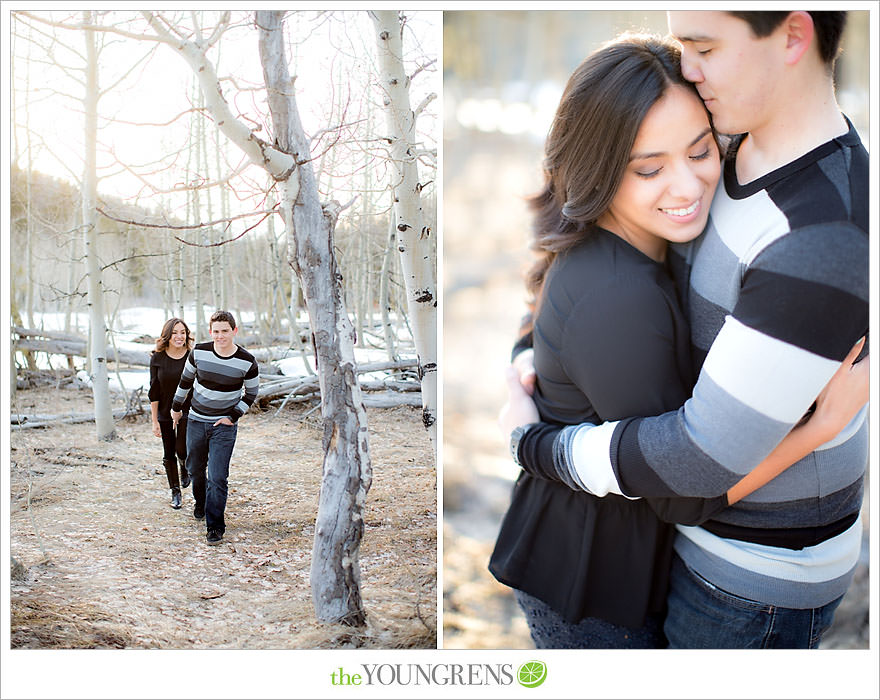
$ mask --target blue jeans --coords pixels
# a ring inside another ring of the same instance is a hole
[[[780,607],[751,600],[729,593],[715,586],[688,567],[676,553],[671,569],[667,616],[664,629],[670,648],[727,649],[764,649],[768,648],[787,649],[817,648],[822,635],[831,625],[834,613],[842,597],[816,609],[797,609]]]
[[[207,530],[225,531],[224,513],[227,500],[229,465],[237,434],[237,423],[232,425],[219,424],[215,426],[211,423],[189,419],[187,431],[187,469],[192,479],[193,494],[197,510],[204,508]]]
[[[576,623],[569,623],[548,605],[539,599],[515,588],[514,595],[527,620],[533,640],[537,649],[642,649],[661,648],[665,646],[662,631],[662,615],[649,616],[642,628],[629,628],[594,617],[587,617]]]

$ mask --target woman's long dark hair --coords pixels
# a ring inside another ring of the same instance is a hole
[[[164,323],[159,338],[157,338],[154,353],[164,352],[169,345],[173,330],[177,323],[181,323],[184,327],[186,332],[186,341],[185,346],[188,351],[192,348],[193,341],[191,331],[185,322],[180,318],[174,318],[170,319]]]
[[[530,319],[534,318],[546,274],[554,258],[583,240],[590,226],[607,210],[619,187],[641,124],[651,107],[675,84],[697,91],[681,74],[679,49],[673,44],[651,35],[625,34],[593,52],[578,66],[567,83],[546,141],[543,166],[545,181],[543,189],[527,201],[534,214],[532,250],[536,251],[538,259],[527,274],[526,285],[532,298]],[[531,330],[531,321],[527,321],[522,331]]]

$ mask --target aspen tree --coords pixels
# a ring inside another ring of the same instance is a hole
[[[436,95],[430,94],[413,110],[410,105],[409,90],[411,79],[404,70],[402,33],[403,25],[401,15],[394,10],[370,11],[377,38],[377,48],[381,73],[380,86],[386,117],[386,138],[390,146],[392,170],[392,186],[399,251],[408,304],[410,321],[419,361],[419,373],[422,388],[423,420],[436,450],[437,388],[437,304],[436,275],[433,263],[433,234],[423,217],[421,194],[423,183],[419,182],[415,129],[418,116]]]
[[[97,435],[100,440],[110,441],[116,438],[109,389],[109,381],[106,352],[107,342],[104,306],[104,293],[101,268],[98,255],[98,239],[96,201],[97,197],[97,166],[96,162],[99,85],[98,80],[98,56],[95,31],[88,28],[84,30],[86,53],[86,89],[84,101],[85,131],[85,160],[82,183],[82,219],[88,280],[89,342],[89,369],[93,394]],[[83,11],[83,20],[87,27],[92,24],[92,11]]]

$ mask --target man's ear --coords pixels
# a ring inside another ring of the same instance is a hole
[[[792,11],[786,18],[781,28],[785,32],[786,38],[785,61],[786,65],[795,65],[802,59],[815,39],[815,31],[812,18],[807,11]]]

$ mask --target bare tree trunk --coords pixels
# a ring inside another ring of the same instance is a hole
[[[410,81],[403,67],[402,27],[397,10],[370,11],[376,31],[383,95],[393,171],[392,186],[402,270],[407,293],[410,320],[419,361],[419,371],[422,382],[423,420],[436,450],[437,376],[437,315],[436,276],[432,261],[432,240],[430,228],[424,224],[420,193],[423,185],[418,181],[417,156],[415,152],[415,119],[434,95],[429,96],[415,111],[411,109],[408,89]]]
[[[355,371],[352,327],[344,308],[331,236],[339,213],[336,203],[321,207],[314,171],[308,162],[309,146],[301,124],[291,78],[286,63],[281,11],[256,11],[256,21],[260,34],[260,51],[276,142],[282,152],[294,154],[300,164],[283,184],[281,206],[286,227],[294,244],[290,259],[300,278],[315,340],[324,425],[324,467],[311,566],[312,595],[318,619],[360,626],[366,623],[361,598],[358,553],[364,527],[363,508],[372,477],[368,445],[366,414]]]
[[[309,362],[308,345],[301,336],[298,320],[300,305],[300,282],[293,265],[290,264],[291,288],[288,310],[289,328],[289,344],[297,349],[307,375],[314,375],[314,370]],[[294,250],[293,232],[289,231],[287,235],[287,247],[289,251]]]
[[[25,210],[26,240],[25,249],[25,312],[28,325],[35,326],[33,299],[33,263],[34,213],[32,209],[32,184],[33,174],[32,141],[30,128],[25,128],[25,159],[26,163],[25,180]],[[31,97],[30,76],[30,71],[25,71],[24,111],[25,123],[30,121],[30,101]],[[31,45],[28,41],[28,60],[30,60]],[[29,368],[35,369],[36,367],[30,367],[31,357],[27,357]],[[17,130],[13,128],[13,133]]]
[[[16,355],[18,351],[17,346],[17,335],[14,331],[15,324],[23,322],[17,307],[16,295],[14,293],[10,295],[10,321],[13,326],[13,332],[11,336],[9,360],[10,362],[10,372],[9,374],[10,384],[9,388],[10,392],[10,405],[14,405],[17,389],[17,370]]]
[[[27,152],[26,193],[26,245],[25,258],[26,280],[26,315],[31,326],[37,326],[34,314],[34,286],[33,251],[35,234],[34,227],[35,212],[32,211],[32,174],[30,152],[30,135],[28,134],[27,141],[28,145]]]
[[[110,399],[108,371],[105,348],[107,344],[101,267],[98,256],[97,215],[96,209],[97,189],[96,149],[97,137],[98,68],[95,30],[85,29],[87,64],[86,68],[85,125],[85,162],[82,187],[83,226],[88,278],[88,300],[90,335],[90,369],[93,391],[97,435],[100,440],[114,440],[116,435]],[[92,18],[90,11],[84,11],[84,23],[90,26]]]
[[[319,200],[314,171],[308,163],[310,151],[299,117],[284,53],[282,11],[257,11],[256,20],[260,36],[260,51],[275,134],[275,145],[261,139],[233,114],[221,91],[216,70],[204,53],[210,42],[201,45],[171,33],[152,12],[142,12],[160,40],[172,47],[189,63],[199,81],[208,111],[224,134],[282,185],[282,214],[289,240],[293,243],[291,262],[301,281],[316,345],[324,424],[324,469],[312,561],[312,593],[318,619],[362,626],[366,623],[359,588],[358,550],[364,527],[362,510],[371,479],[365,408],[355,374],[352,329],[342,304],[331,237],[340,208],[334,203],[323,208]],[[228,25],[229,13],[224,13],[219,25]]]
[[[71,235],[68,240],[69,260],[67,267],[67,284],[66,289],[67,295],[64,306],[64,329],[66,333],[72,330],[71,326],[72,316],[74,312],[74,303],[76,288],[77,248],[77,236]],[[79,217],[75,207],[70,213],[70,221],[69,230],[73,231],[77,231],[79,226]]]
[[[77,308],[73,303],[78,296],[76,292],[77,282],[77,252],[78,236],[70,235],[68,243],[69,255],[67,286],[67,296],[64,303],[64,331],[68,333],[74,331],[79,332],[78,319],[74,327],[72,323],[74,313],[78,314]],[[74,207],[69,214],[70,221],[69,231],[80,231],[80,221],[83,209]],[[74,369],[75,365],[72,357],[68,356],[67,365],[69,369]]]
[[[202,249],[199,245],[192,247],[193,263],[192,272],[195,298],[196,320],[195,336],[197,342],[205,341],[208,335],[205,321],[203,304],[204,300],[204,281],[202,271]],[[190,131],[188,169],[190,178],[195,178],[197,172],[200,165],[200,152],[201,146],[200,131],[201,111],[197,111],[192,114],[190,125]],[[196,224],[201,220],[200,191],[197,187],[188,191],[191,203],[189,223]],[[194,102],[201,108],[203,103],[197,84],[193,84]],[[196,234],[201,244],[204,240],[204,231],[199,229]]]
[[[370,179],[372,170],[369,161],[369,154],[365,152],[365,165],[363,169],[361,213],[357,224],[356,269],[355,281],[356,327],[356,338],[358,347],[366,347],[366,332],[372,329],[373,292],[371,284],[372,249],[370,235],[370,217],[372,205],[371,196],[371,183]],[[371,139],[371,111],[367,103],[367,137]]]
[[[219,246],[217,257],[218,273],[220,282],[219,295],[219,308],[224,309],[228,309],[228,297],[227,276],[225,273],[228,255],[226,246]],[[221,218],[226,219],[229,215],[229,205],[230,187],[222,186],[220,192]],[[221,162],[220,158],[221,146],[220,132],[219,128],[215,127],[215,134],[216,148],[215,153],[216,167],[218,175],[221,171]]]
[[[211,305],[217,310],[225,308],[221,305],[221,292],[219,279],[223,272],[218,263],[218,255],[223,246],[216,247],[207,248],[208,269],[206,273],[210,277],[211,287]],[[211,181],[211,169],[208,154],[209,147],[207,121],[200,111],[198,125],[200,146],[199,150],[202,161],[199,167],[205,179]],[[213,193],[210,189],[205,192],[207,221],[214,221],[213,202]],[[218,231],[212,226],[208,231],[208,237],[211,244],[217,243],[220,237]],[[204,98],[200,96],[200,106],[203,106]],[[222,175],[218,169],[217,174],[218,178]]]
[[[295,322],[290,317],[290,305],[285,299],[283,279],[285,270],[288,266],[284,259],[283,251],[279,250],[278,235],[275,228],[275,217],[269,217],[268,222],[267,238],[269,246],[269,256],[271,267],[272,301],[272,315],[274,320],[271,333],[275,335],[280,335],[282,330],[282,319],[287,318],[290,325],[291,334],[295,329]],[[275,205],[275,198],[270,196],[267,202],[270,207]],[[296,286],[294,285],[291,296],[296,293]],[[297,331],[296,336],[300,337]],[[301,345],[298,341],[297,346]]]
[[[389,228],[387,244],[383,257],[380,281],[379,301],[381,314],[381,319],[388,361],[395,361],[399,358],[396,349],[396,336],[392,327],[390,315],[392,309],[390,289],[392,279],[394,250],[396,241],[396,229],[394,212],[392,209],[389,213]]]

